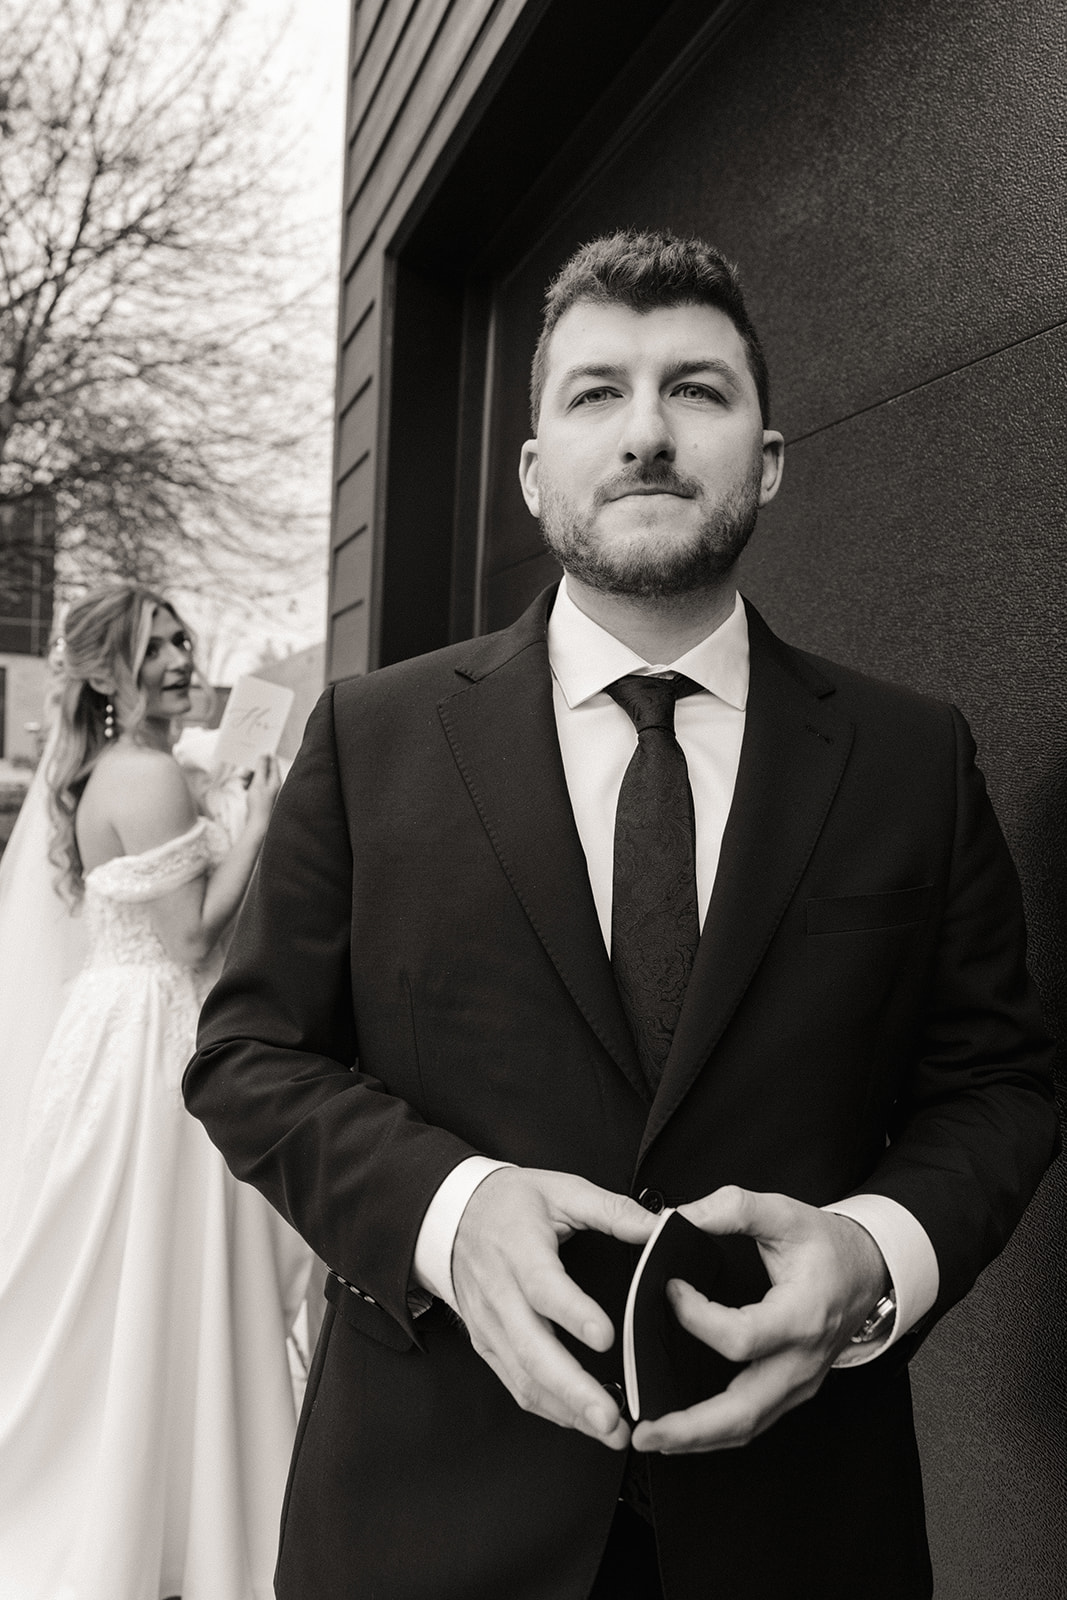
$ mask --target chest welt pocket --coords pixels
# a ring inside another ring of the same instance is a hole
[[[923,923],[929,914],[933,899],[933,885],[928,884],[900,890],[872,894],[808,900],[806,910],[806,930],[809,935],[862,932],[903,927]]]

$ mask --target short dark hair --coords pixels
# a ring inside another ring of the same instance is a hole
[[[536,434],[547,368],[548,347],[554,329],[564,313],[579,301],[625,305],[638,313],[685,304],[701,304],[718,308],[732,320],[743,342],[758,395],[764,427],[769,426],[770,402],[768,369],[760,342],[745,305],[736,267],[708,243],[696,237],[683,238],[668,232],[627,229],[594,239],[573,254],[547,288],[542,325],[532,365],[530,391],[532,426]]]

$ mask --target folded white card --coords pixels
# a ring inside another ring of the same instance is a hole
[[[250,768],[261,754],[274,754],[277,750],[294,697],[293,689],[251,676],[237,678],[232,689],[220,723],[214,755],[214,770]]]

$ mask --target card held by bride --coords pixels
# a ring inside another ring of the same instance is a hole
[[[232,689],[221,720],[212,763],[216,772],[250,767],[260,755],[273,754],[277,751],[294,697],[293,689],[249,675],[238,678]]]

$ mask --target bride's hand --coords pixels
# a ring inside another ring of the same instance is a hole
[[[281,783],[280,766],[275,756],[263,755],[258,757],[253,768],[247,791],[249,823],[265,833]]]

